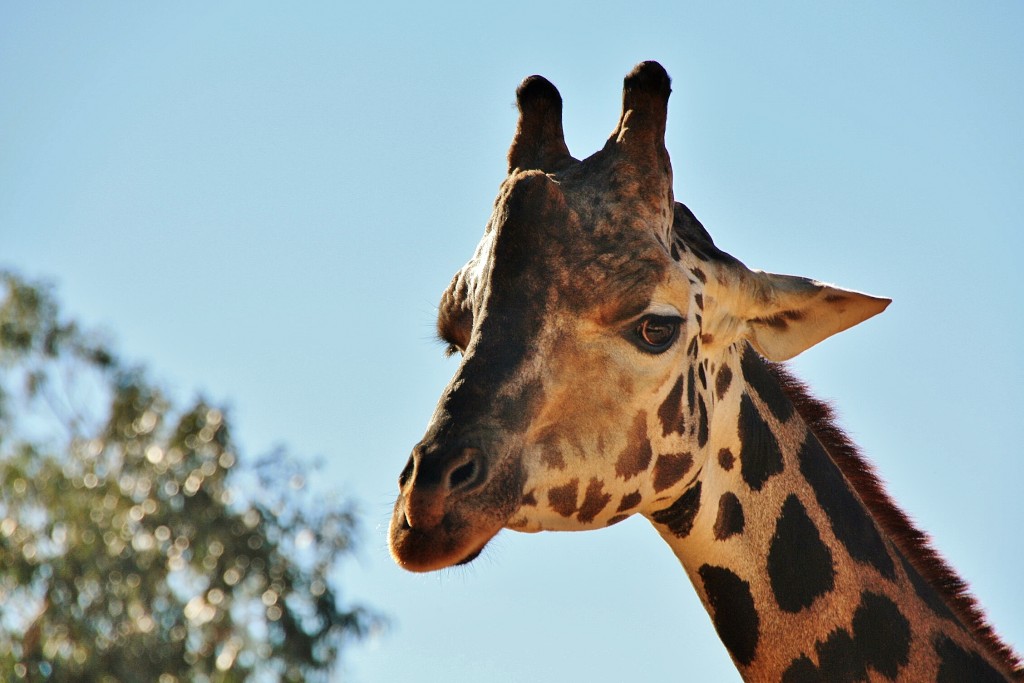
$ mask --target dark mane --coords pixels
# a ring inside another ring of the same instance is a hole
[[[944,602],[984,645],[991,656],[1006,664],[1018,679],[1024,680],[1024,664],[1014,650],[1001,639],[990,624],[964,582],[933,547],[927,534],[919,530],[889,496],[871,464],[864,458],[846,434],[838,427],[833,410],[830,405],[810,395],[806,385],[781,364],[766,362],[771,372],[781,385],[800,415],[828,452],[883,531],[899,548],[911,564],[939,593]]]

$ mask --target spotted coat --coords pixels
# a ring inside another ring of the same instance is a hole
[[[718,248],[695,216],[673,197],[671,164],[664,143],[670,80],[658,63],[641,63],[624,81],[622,117],[603,149],[582,161],[571,157],[562,136],[560,95],[547,80],[527,78],[516,93],[521,116],[508,159],[508,173],[477,251],[444,291],[438,313],[438,333],[463,360],[399,479],[400,491],[389,530],[392,555],[407,570],[427,571],[472,561],[502,528],[527,531],[601,528],[639,513],[647,518],[679,557],[740,673],[748,680],[796,682],[877,680],[992,681],[1024,677],[1018,657],[997,638],[954,573],[886,495],[870,468],[835,425],[828,407],[812,398],[779,362],[884,310],[890,301],[800,278],[752,270]]]

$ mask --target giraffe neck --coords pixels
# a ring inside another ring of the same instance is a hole
[[[649,517],[677,555],[703,601],[722,640],[745,680],[770,681],[866,680],[880,676],[890,680],[1004,680],[1015,675],[1014,655],[991,632],[956,578],[892,504],[852,447],[831,423],[827,407],[807,397],[780,368],[770,366],[748,348],[707,372],[728,379],[706,383],[710,436],[699,478],[669,507]],[[954,588],[943,591],[928,581],[937,578]]]

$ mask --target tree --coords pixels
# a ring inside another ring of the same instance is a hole
[[[200,400],[180,411],[140,370],[122,363],[100,339],[63,320],[49,290],[0,271],[0,670],[13,673],[15,680],[205,682],[326,680],[342,649],[380,621],[362,606],[343,606],[331,573],[350,550],[357,523],[350,505],[317,499],[304,487],[305,467],[278,451],[247,468],[240,465],[225,411]]]

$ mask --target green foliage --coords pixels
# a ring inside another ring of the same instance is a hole
[[[297,681],[327,680],[343,647],[380,622],[361,607],[343,607],[331,575],[350,548],[356,522],[350,506],[312,498],[305,486],[305,467],[277,452],[246,468],[240,466],[225,412],[202,401],[178,412],[140,370],[126,367],[101,342],[62,320],[47,290],[0,272],[0,533],[0,669],[17,680],[174,682]]]

